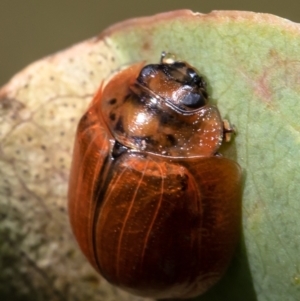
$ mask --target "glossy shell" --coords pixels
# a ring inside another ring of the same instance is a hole
[[[99,90],[90,107],[79,123],[75,144],[69,189],[69,215],[74,234],[83,252],[97,271],[110,282],[134,294],[156,298],[185,298],[202,294],[220,279],[230,262],[237,242],[240,228],[241,194],[241,172],[237,163],[216,154],[223,140],[223,123],[216,107],[209,104],[204,81],[189,64],[163,57],[160,64],[144,65],[140,63],[132,66],[116,74],[104,88]]]

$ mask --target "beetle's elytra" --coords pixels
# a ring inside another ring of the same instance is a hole
[[[147,65],[140,63],[131,66],[115,75],[96,95],[90,107],[79,123],[75,144],[69,188],[69,212],[72,229],[83,252],[95,269],[110,282],[134,294],[156,298],[187,298],[202,294],[218,281],[228,266],[234,251],[239,235],[241,208],[241,171],[238,164],[216,153],[223,141],[225,131],[218,109],[209,103],[204,80],[191,65],[185,62],[175,60],[171,55],[163,53],[160,63]]]

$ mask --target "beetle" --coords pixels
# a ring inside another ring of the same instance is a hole
[[[68,204],[71,227],[81,249],[94,268],[111,283],[136,295],[155,298],[188,298],[204,293],[220,279],[229,265],[239,237],[241,213],[241,169],[237,163],[220,155],[218,150],[232,129],[224,123],[216,106],[209,104],[205,81],[195,68],[186,62],[178,60],[171,54],[163,53],[159,64],[136,63],[114,75],[104,87],[99,89],[87,111],[79,122],[75,142],[68,194]]]

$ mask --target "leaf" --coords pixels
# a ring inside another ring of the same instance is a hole
[[[244,175],[243,224],[241,244],[230,268],[224,279],[206,294],[196,300],[258,300],[300,300],[300,214],[299,120],[300,30],[299,25],[272,15],[243,12],[218,11],[205,15],[183,10],[127,21],[111,27],[99,36],[35,63],[14,77],[0,92],[0,229],[1,243],[0,296],[16,296],[15,300],[40,300],[145,300],[115,290],[98,278],[80,254],[72,238],[65,209],[67,182],[76,123],[87,106],[100,83],[119,68],[137,61],[158,62],[162,50],[171,52],[198,68],[208,81],[211,98],[219,107],[222,115],[235,124],[238,134],[232,144],[223,151],[225,155],[234,159],[242,166]]]

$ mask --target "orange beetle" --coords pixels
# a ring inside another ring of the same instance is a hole
[[[95,97],[90,107],[81,119],[77,130],[69,188],[69,212],[72,229],[83,252],[95,269],[111,283],[134,294],[155,298],[187,298],[202,294],[218,281],[230,263],[239,236],[241,212],[241,171],[238,164],[217,154],[226,130],[217,108],[209,104],[204,80],[191,65],[185,62],[175,60],[172,55],[163,53],[160,64],[145,65],[141,63],[131,66],[115,75]]]

